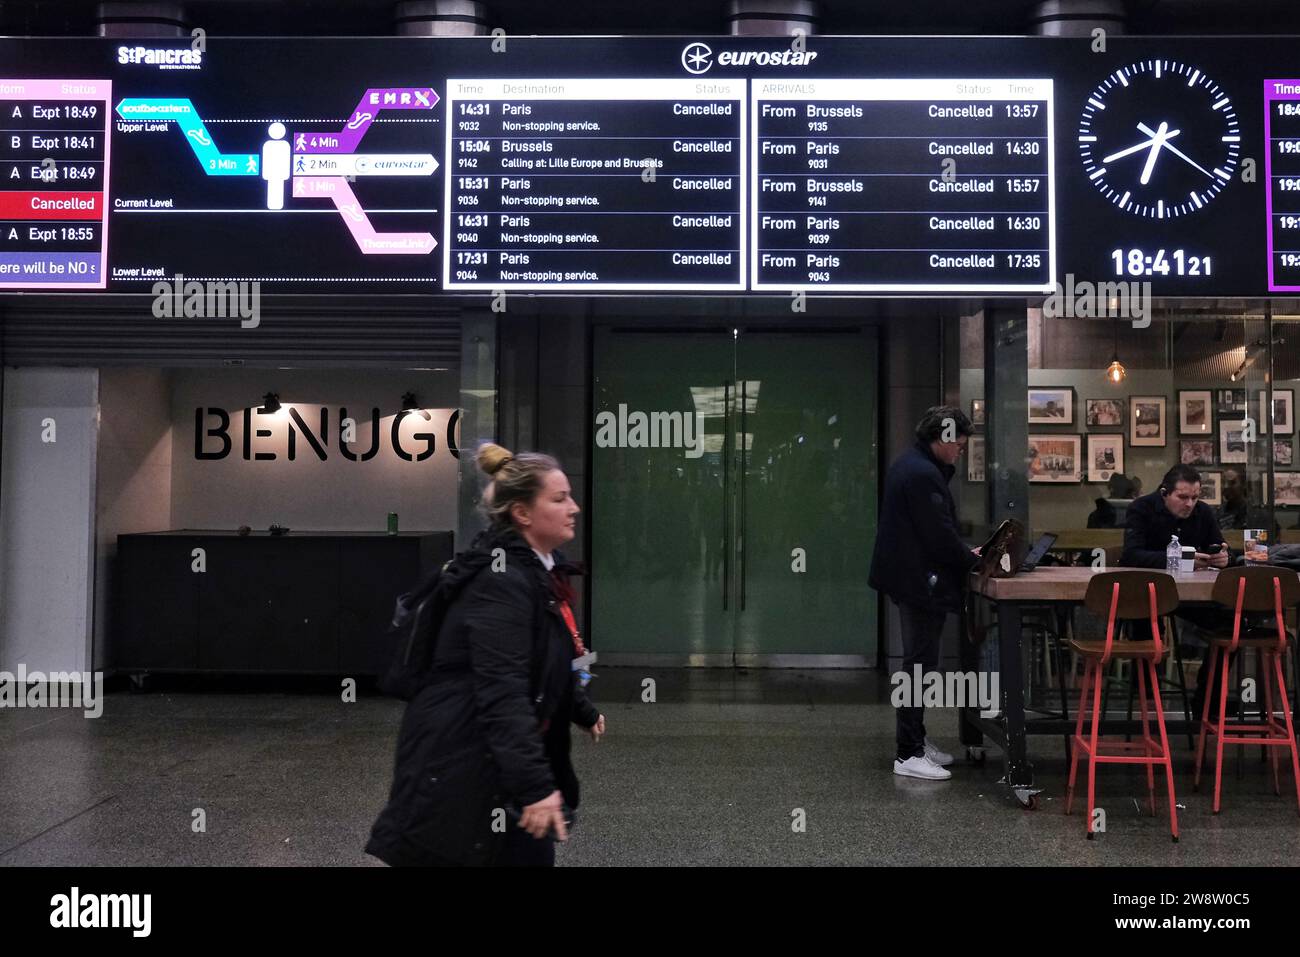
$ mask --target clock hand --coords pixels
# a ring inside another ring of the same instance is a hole
[[[1138,123],[1137,128],[1148,135],[1154,137],[1157,133],[1142,123]],[[1171,130],[1166,135],[1166,139],[1171,139],[1175,136],[1180,134],[1181,130]]]
[[[1165,146],[1165,139],[1167,135],[1168,126],[1167,122],[1161,122],[1152,141],[1151,147],[1140,180],[1141,185],[1149,184],[1156,160],[1162,147]]]
[[[1209,177],[1213,178],[1213,174],[1206,170],[1181,151],[1166,142],[1164,146],[1176,156],[1188,163]]]
[[[1104,157],[1102,162],[1108,163],[1131,154],[1150,147],[1156,136],[1156,132],[1143,123],[1138,123],[1137,128],[1143,133],[1147,134],[1150,138],[1133,146]],[[1169,139],[1179,134],[1180,130],[1168,131],[1165,138]]]
[[[1103,158],[1103,163],[1109,163],[1118,159],[1147,148],[1151,146],[1153,139],[1149,139],[1136,145],[1104,157]]]

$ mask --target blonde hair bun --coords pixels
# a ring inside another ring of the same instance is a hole
[[[514,454],[502,446],[492,443],[485,443],[479,448],[476,459],[477,464],[481,471],[490,476],[495,476],[498,471],[514,458]]]

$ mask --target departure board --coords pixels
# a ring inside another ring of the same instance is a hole
[[[444,276],[447,289],[608,289],[739,290],[745,288],[746,172],[746,101],[743,81],[608,79],[449,80]]]
[[[755,123],[752,257],[754,289],[816,286],[845,291],[1050,291],[1055,275],[1051,80],[1026,79],[876,80],[837,79],[797,82],[764,79],[752,83]]]
[[[156,296],[158,284],[257,284],[262,294],[484,296],[506,291],[534,294],[965,296],[1035,299],[1057,290],[1132,284],[1152,296],[1234,298],[1300,293],[1300,82],[1294,37],[1115,36],[1098,52],[1087,37],[635,37],[230,37],[209,46],[179,38],[0,38],[0,238],[0,292],[104,292]]]
[[[109,154],[108,118],[112,84],[106,80],[36,79],[0,79],[0,230],[0,288],[65,290],[106,288],[106,203]]]
[[[1267,200],[1269,276],[1269,292],[1300,292],[1300,78],[1265,81],[1265,115]]]

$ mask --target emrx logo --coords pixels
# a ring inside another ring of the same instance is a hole
[[[720,67],[739,66],[803,66],[809,64],[818,56],[817,52],[792,48],[776,51],[724,51],[717,54],[716,61]],[[714,53],[706,43],[694,42],[684,48],[681,58],[682,65],[688,72],[697,75],[707,72],[714,63]]]

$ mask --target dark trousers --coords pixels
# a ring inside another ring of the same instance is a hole
[[[910,683],[913,679],[915,665],[920,664],[922,674],[936,671],[939,663],[941,636],[947,613],[942,609],[896,602],[900,618],[903,652],[902,670]],[[901,760],[924,755],[924,740],[926,735],[923,707],[899,707],[897,711],[897,758]],[[922,690],[916,687],[914,694],[918,700]]]
[[[1176,616],[1204,631],[1231,631],[1233,623],[1233,613],[1223,608],[1190,608],[1179,611]],[[1196,688],[1190,704],[1194,720],[1199,720],[1207,689],[1211,658],[1215,649],[1207,642],[1201,666],[1198,670]],[[1209,691],[1211,707],[1211,715],[1217,720],[1221,682],[1221,675],[1216,667],[1215,684]],[[1251,614],[1243,615],[1243,628],[1251,624]],[[1235,662],[1236,654],[1230,657],[1229,668]],[[1233,690],[1230,681],[1228,689]]]
[[[555,863],[555,839],[549,836],[539,839],[533,837],[512,820],[508,826],[507,836],[504,847],[496,862],[496,866],[515,867],[553,867]]]

